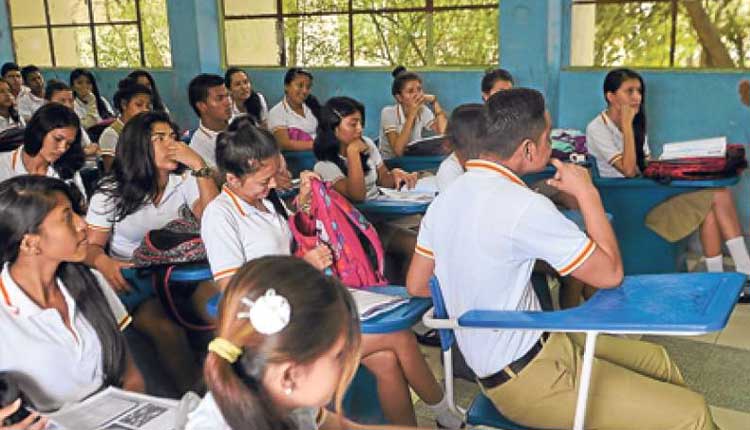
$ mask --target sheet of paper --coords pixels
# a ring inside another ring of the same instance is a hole
[[[349,290],[353,297],[357,306],[358,311],[361,320],[365,320],[389,311],[408,302],[408,298],[376,293],[360,289],[350,289]]]
[[[718,137],[712,138],[680,142],[668,143],[663,145],[663,151],[659,159],[662,160],[672,160],[693,157],[724,157],[726,154],[726,148],[727,142],[726,137]]]
[[[47,430],[176,430],[175,426],[176,410],[179,402],[169,399],[164,399],[121,390],[114,387],[110,387],[79,403],[67,406],[55,413],[48,415],[51,423]]]

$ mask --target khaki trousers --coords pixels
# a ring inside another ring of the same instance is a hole
[[[661,346],[643,341],[600,335],[597,340],[585,424],[586,430],[635,429],[639,430],[716,429],[704,397],[688,389],[678,369]],[[578,334],[553,333],[535,358],[518,374],[503,384],[488,390],[482,389],[485,394],[506,417],[524,426],[542,429],[572,429],[583,358],[584,335]]]

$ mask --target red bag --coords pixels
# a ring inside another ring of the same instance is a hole
[[[673,180],[708,180],[726,178],[736,176],[748,165],[745,155],[745,149],[743,145],[735,144],[729,144],[726,150],[726,157],[696,157],[664,161],[650,161],[643,173],[643,176],[665,182]]]
[[[310,216],[297,211],[288,221],[297,246],[294,255],[301,257],[322,243],[328,245],[333,255],[332,274],[341,280],[347,287],[358,288],[387,285],[384,273],[384,251],[376,231],[372,224],[342,196],[332,189],[329,184],[316,180],[311,180]]]

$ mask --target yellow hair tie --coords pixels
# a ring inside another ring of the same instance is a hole
[[[227,361],[232,364],[235,363],[242,353],[242,349],[226,339],[217,337],[210,342],[208,346],[208,350],[215,353]]]

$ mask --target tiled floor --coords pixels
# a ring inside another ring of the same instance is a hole
[[[738,373],[750,375],[750,304],[739,304],[735,308],[725,329],[720,332],[706,335],[680,339],[665,346],[678,349],[670,351],[674,356],[680,355],[679,349],[703,351],[714,363],[708,362],[699,370],[700,364],[692,364],[690,375],[684,375],[693,388],[704,393],[709,402],[713,399],[722,405],[731,404],[735,408],[729,408],[722,406],[711,406],[715,422],[723,430],[750,430],[750,395],[747,387],[734,384],[744,384],[732,376]],[[457,379],[456,386],[456,403],[465,408],[478,391],[476,384]],[[422,351],[439,380],[443,377],[438,348],[423,347]],[[430,413],[421,401],[414,397],[420,427],[435,427]],[[733,356],[732,367],[722,367],[722,351],[730,351]],[[700,380],[707,375],[712,375],[716,382],[712,385],[712,380]],[[708,344],[731,348],[712,348]],[[703,346],[694,344],[693,342],[705,343],[705,351]],[[738,370],[735,366],[741,366],[745,369]],[[747,362],[743,359],[747,351]]]

